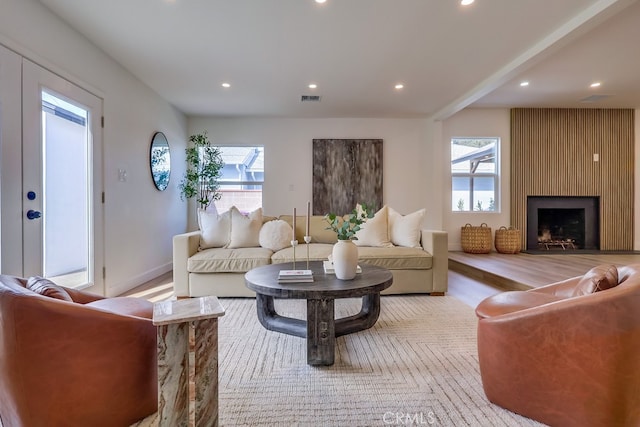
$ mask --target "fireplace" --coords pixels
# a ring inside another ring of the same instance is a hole
[[[573,197],[555,196],[527,196],[527,250],[542,250],[546,251],[555,250],[569,251],[582,250],[599,250],[599,197],[587,197],[577,196]]]

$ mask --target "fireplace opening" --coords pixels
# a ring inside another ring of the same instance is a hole
[[[566,251],[585,250],[599,250],[599,197],[593,197],[529,196],[527,203],[527,250],[540,250],[544,251],[557,250]]]
[[[585,244],[585,214],[584,209],[538,209],[538,249],[543,249],[560,248],[564,250],[584,248]]]

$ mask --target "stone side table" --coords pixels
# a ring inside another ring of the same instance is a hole
[[[194,367],[195,395],[194,399],[195,413],[195,426],[218,426],[218,331],[217,318],[223,316],[225,311],[216,297],[209,296],[198,298],[192,298],[154,303],[153,324],[157,326],[158,364],[158,426],[176,427],[189,425],[189,323],[193,321],[195,334]]]

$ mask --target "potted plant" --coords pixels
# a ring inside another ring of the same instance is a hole
[[[225,164],[224,163],[220,149],[211,145],[206,130],[204,132],[190,136],[188,141],[192,144],[185,149],[187,167],[183,178],[179,186],[181,194],[181,199],[189,199],[195,197],[199,208],[203,209],[207,209],[212,202],[221,198],[221,194],[218,192],[219,186],[219,180],[222,175],[222,170]]]
[[[330,229],[337,233],[338,242],[334,246],[332,252],[332,260],[335,273],[337,278],[343,280],[351,280],[356,276],[358,257],[358,248],[352,241],[357,239],[356,234],[365,222],[374,215],[373,209],[368,208],[367,204],[358,204],[351,213],[344,217],[340,217],[333,213],[329,213],[325,217]]]
[[[372,211],[366,204],[358,204],[346,218],[339,216],[334,213],[325,214],[325,219],[328,223],[330,229],[337,233],[338,240],[357,240],[356,234],[367,219],[374,217]]]

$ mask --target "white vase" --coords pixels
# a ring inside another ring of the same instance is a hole
[[[333,265],[334,267],[336,278],[343,280],[350,280],[355,278],[358,261],[358,249],[352,240],[339,240],[334,246],[332,252]]]

